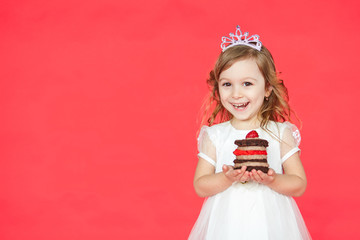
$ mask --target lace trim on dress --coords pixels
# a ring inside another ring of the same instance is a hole
[[[285,155],[281,160],[283,164],[289,157],[290,157],[294,154],[299,151],[302,151],[297,147],[296,147],[292,149],[287,153]]]
[[[215,167],[216,165],[215,161],[209,157],[205,154],[200,152],[199,154],[198,152],[198,157],[200,157],[207,161],[208,162]]]

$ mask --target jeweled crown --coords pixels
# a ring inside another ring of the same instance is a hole
[[[245,45],[253,48],[259,51],[261,51],[262,44],[259,40],[259,36],[257,35],[253,35],[249,37],[248,38],[249,33],[247,32],[246,31],[243,35],[240,29],[240,25],[239,27],[238,25],[235,34],[230,32],[229,36],[231,37],[227,37],[223,36],[221,45],[222,51],[223,52],[227,49],[234,46],[239,45]]]

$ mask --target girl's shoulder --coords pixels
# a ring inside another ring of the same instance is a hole
[[[292,135],[295,140],[300,143],[301,139],[300,132],[296,126],[296,125],[287,121],[283,122],[281,122],[269,121],[269,123],[267,125],[267,129],[278,138],[281,139],[283,139],[285,134],[290,135]]]
[[[201,130],[200,131],[199,137],[205,134],[206,133],[213,142],[216,142],[216,138],[217,139],[223,135],[223,133],[228,132],[230,129],[231,131],[231,126],[230,121],[226,121],[228,122],[225,122],[217,124],[210,126],[205,126],[207,125],[202,126]]]
[[[287,121],[283,122],[281,122],[269,121],[267,125],[267,128],[273,130],[273,129],[277,129],[281,132],[288,128],[291,129],[296,129],[297,131],[297,129],[296,125]]]

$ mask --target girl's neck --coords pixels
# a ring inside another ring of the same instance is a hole
[[[240,130],[250,130],[260,128],[260,126],[261,120],[257,119],[254,121],[249,122],[245,121],[240,121],[234,118],[233,117],[230,121],[230,123],[235,129]]]

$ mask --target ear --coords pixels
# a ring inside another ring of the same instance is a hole
[[[273,89],[274,88],[270,85],[271,86],[268,86],[265,93],[265,97],[269,97]]]

